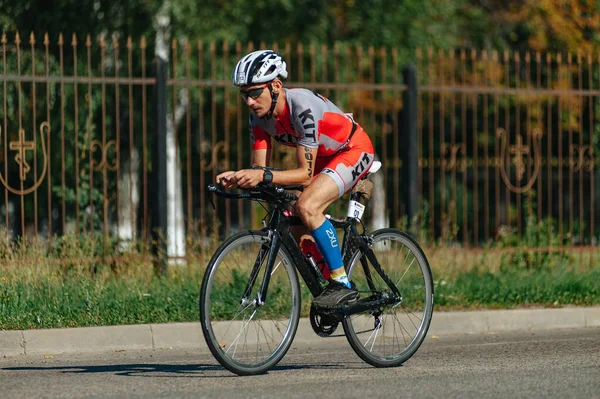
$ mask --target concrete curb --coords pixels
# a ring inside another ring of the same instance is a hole
[[[147,350],[164,349],[193,349],[208,352],[199,323],[171,323],[167,324],[136,325],[16,331],[0,331],[0,357],[8,357],[23,355],[49,355],[65,353],[79,353],[143,349]],[[457,312],[435,312],[428,336],[434,336],[458,334],[474,334],[515,331],[535,331],[553,329],[600,327],[600,307],[587,308],[527,309]],[[313,332],[308,319],[302,319],[294,341],[303,342],[319,339]]]

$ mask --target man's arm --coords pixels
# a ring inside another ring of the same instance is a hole
[[[254,165],[262,167],[268,167],[270,164],[271,149],[256,149],[258,150],[253,150],[251,156],[251,165]]]
[[[295,169],[280,171],[272,171],[273,177],[272,184],[285,185],[295,185],[299,184],[304,186],[308,186],[312,180],[314,173],[316,158],[318,149],[301,146],[297,146],[297,157],[298,167]],[[253,187],[262,182],[263,174],[263,170],[249,169],[245,169],[235,173],[233,177],[238,186],[246,188]],[[258,154],[253,154],[253,164],[261,166],[266,166],[259,163],[254,163],[254,160],[260,161]]]
[[[311,182],[314,175],[315,166],[318,149],[298,145],[296,150],[297,164],[298,165],[296,169],[285,170],[281,171],[273,171],[273,183],[280,185],[295,185],[300,184],[307,187]]]

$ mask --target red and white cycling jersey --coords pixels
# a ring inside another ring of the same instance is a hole
[[[326,98],[315,92],[305,89],[284,89],[286,94],[286,103],[282,114],[275,118],[258,118],[251,113],[250,118],[250,123],[253,140],[253,150],[271,148],[270,138],[272,137],[283,145],[293,146],[300,145],[311,148],[318,148],[318,156],[330,156],[339,151],[346,142],[352,130],[354,123],[350,116],[346,115],[334,104]]]
[[[252,136],[252,150],[271,149],[271,137],[284,145],[295,147],[299,145],[311,148],[318,148],[315,170],[315,175],[322,172],[331,177],[338,186],[340,197],[355,185],[358,180],[366,173],[374,160],[374,153],[371,140],[361,127],[353,121],[352,117],[342,112],[337,106],[321,95],[306,89],[284,89],[286,94],[286,102],[283,112],[275,118],[257,118],[251,111],[250,116],[250,128]]]

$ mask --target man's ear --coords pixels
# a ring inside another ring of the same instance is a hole
[[[282,90],[282,84],[281,80],[277,79],[276,79],[272,81],[272,86],[275,93],[280,93]]]

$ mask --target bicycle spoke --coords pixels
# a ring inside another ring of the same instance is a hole
[[[401,328],[401,331],[406,332],[411,341],[414,338],[406,328],[397,318],[397,316],[394,317],[398,320],[399,327]],[[405,343],[406,345],[406,341],[405,339]],[[404,332],[403,335],[404,337]]]
[[[264,333],[265,338],[270,339],[273,343],[275,340],[265,329],[262,325],[261,323],[259,326],[260,328]],[[257,330],[257,335],[259,335],[258,332]],[[266,340],[265,342],[268,344]]]
[[[397,327],[395,322],[394,325],[394,337],[392,343],[397,342],[399,350],[401,348],[400,346],[400,342],[397,333]]]
[[[232,343],[232,345],[235,344],[236,351],[237,349],[237,342],[240,336],[246,329],[252,319],[256,313],[256,310],[254,310],[254,311],[250,316],[247,323],[242,326],[241,330],[236,337]],[[234,355],[233,353],[232,357],[235,357],[235,351],[234,349]],[[225,352],[227,353],[229,350],[229,349]]]
[[[278,265],[274,265],[273,271],[271,273],[272,276],[277,270],[281,264],[281,262],[280,262],[278,263],[276,264]]]
[[[373,331],[370,336],[369,336],[364,344],[365,348],[366,347],[371,339],[374,335],[376,336],[378,331],[380,328],[380,326],[379,326],[375,328],[374,327]],[[371,346],[371,351],[372,349],[372,344]],[[374,340],[373,338],[373,342],[374,344]]]
[[[260,323],[254,323],[255,331],[255,332],[257,336],[256,342],[255,361],[259,360],[258,359],[259,354],[260,350],[260,342],[259,325],[256,325]]]
[[[250,307],[254,305],[252,303],[250,304],[244,308],[241,309],[229,322],[228,326],[226,327],[225,334],[226,335],[229,330],[240,314]],[[215,325],[220,324],[220,322],[218,321],[212,324]]]
[[[373,341],[371,347],[371,352],[373,349],[373,347],[377,338],[379,331],[382,329],[381,324],[376,328],[375,333],[375,337],[374,335]]]
[[[415,262],[416,258],[413,257],[413,260],[407,268],[404,273],[397,282],[396,285],[399,285],[402,280],[406,274]],[[408,255],[407,256],[408,258]]]
[[[420,322],[422,322],[422,318],[419,318],[414,312],[410,311],[403,307],[403,310],[415,328],[415,329],[419,329],[418,328],[414,323],[412,320],[411,315],[415,318],[419,320],[419,325],[421,324]]]
[[[405,347],[407,344],[406,336],[405,334],[405,330],[401,324],[399,323],[400,332],[401,332],[403,340]],[[409,335],[407,331],[406,333],[410,338],[410,333]]]

